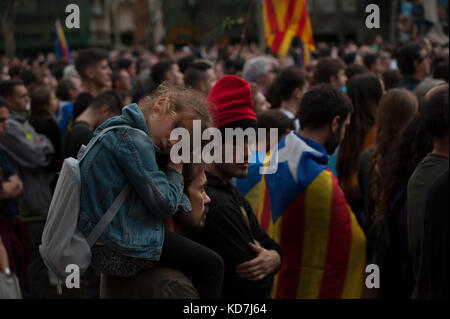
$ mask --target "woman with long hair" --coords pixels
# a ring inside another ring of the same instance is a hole
[[[361,155],[360,164],[360,189],[364,199],[363,228],[369,229],[371,224],[374,210],[386,210],[388,206],[388,199],[382,198],[383,189],[381,187],[381,180],[386,177],[385,165],[386,167],[386,158],[389,159],[393,142],[404,130],[411,119],[418,111],[419,103],[415,95],[405,89],[397,89],[390,90],[381,98],[376,115],[376,142],[374,147],[368,149]]]
[[[378,104],[383,94],[382,86],[378,77],[370,73],[364,73],[354,76],[350,81],[347,90],[349,96],[353,104],[353,112],[343,140],[340,145],[337,158],[336,168],[341,186],[343,189],[347,200],[356,216],[360,221],[360,213],[362,210],[362,201],[359,189],[357,174],[360,154],[365,150],[375,144],[375,115]]]
[[[378,185],[379,189],[379,208],[374,211],[374,223],[369,231],[368,240],[368,259],[370,263],[375,263],[380,267],[380,271],[384,274],[381,279],[379,295],[383,298],[410,298],[414,287],[414,278],[411,261],[408,250],[407,223],[407,185],[410,177],[421,160],[432,150],[433,144],[432,138],[423,127],[420,115],[416,114],[404,130],[399,134],[391,149],[384,157],[383,177]]]

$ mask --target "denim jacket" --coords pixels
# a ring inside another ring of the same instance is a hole
[[[96,131],[95,135],[105,128],[118,125],[123,126],[106,133],[91,149],[80,164],[81,186],[81,204],[78,227],[87,236],[127,183],[131,182],[132,188],[121,208],[100,238],[99,242],[118,250],[125,255],[152,260],[159,260],[164,237],[164,229],[162,219],[174,215],[180,207],[187,212],[191,210],[190,202],[183,193],[183,182],[182,175],[172,169],[165,173],[159,169],[156,162],[155,153],[158,149],[150,138],[145,119],[142,113],[136,104],[131,104],[123,108],[121,116],[114,117],[104,122]],[[83,149],[78,153],[78,159],[82,155]]]

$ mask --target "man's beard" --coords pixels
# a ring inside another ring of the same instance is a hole
[[[335,151],[336,149],[339,145],[341,141],[341,134],[340,130],[337,130],[337,132],[329,137],[326,141],[324,145],[324,147],[329,155],[332,155]]]

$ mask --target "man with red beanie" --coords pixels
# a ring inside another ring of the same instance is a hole
[[[232,143],[233,157],[233,163],[225,163],[224,155],[221,163],[212,163],[207,166],[207,180],[206,191],[211,200],[209,212],[207,216],[204,229],[197,235],[195,239],[218,253],[223,259],[225,263],[225,273],[222,294],[222,298],[263,299],[269,298],[272,287],[274,274],[279,270],[281,263],[281,248],[266,233],[259,223],[248,202],[235,186],[229,184],[232,177],[243,178],[247,176],[249,163],[248,140],[244,142],[244,152],[237,152],[236,140],[222,140],[222,153],[225,154],[225,147],[226,143]],[[215,84],[207,98],[215,125],[221,132],[223,137],[226,128],[237,129],[257,128],[256,117],[254,112],[251,91],[249,83],[234,75],[226,75]]]

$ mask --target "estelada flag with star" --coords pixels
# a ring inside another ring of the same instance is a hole
[[[263,5],[263,18],[266,44],[270,47],[273,52],[281,56],[286,55],[289,49],[293,38],[296,36],[303,42],[304,60],[309,57],[307,50],[314,51],[315,47],[311,25],[307,7],[307,0],[264,0]],[[306,65],[308,61],[303,61],[303,65]]]
[[[261,225],[280,246],[282,250],[282,265],[274,280],[272,297],[277,299],[312,298],[334,299],[345,298],[361,298],[364,282],[366,251],[366,238],[347,202],[336,178],[330,170],[326,168],[328,161],[328,156],[325,149],[314,141],[301,137],[297,132],[291,132],[279,144],[264,161],[257,161],[254,167],[250,166],[247,178],[237,182],[237,186],[249,201]],[[260,174],[259,168],[263,164],[266,174]],[[272,174],[267,173],[270,169]]]

